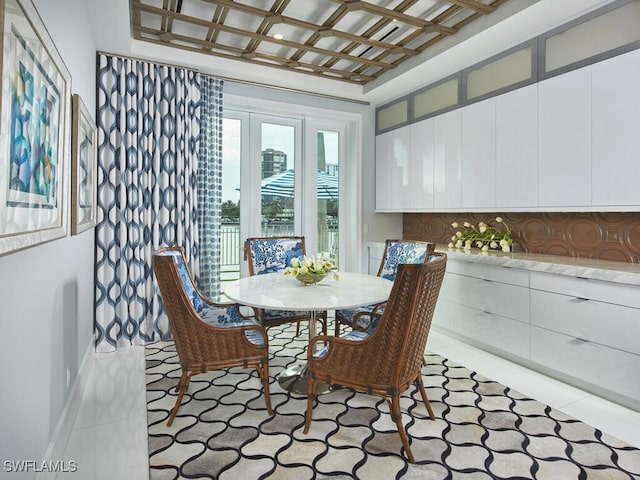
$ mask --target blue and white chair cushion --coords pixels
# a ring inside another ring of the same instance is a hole
[[[427,244],[423,242],[401,241],[387,241],[385,255],[379,275],[381,277],[389,280],[394,281],[397,271],[398,265],[404,263],[412,264],[423,263],[427,252]],[[365,330],[377,324],[375,316],[370,323],[371,317],[364,315],[359,318],[356,325],[353,325],[354,317],[359,313],[373,311],[376,305],[369,305],[348,309],[339,310],[336,315],[341,318],[341,323],[347,323],[359,330]],[[384,309],[378,311],[382,313]]]
[[[188,272],[181,253],[176,250],[163,251],[163,255],[169,255],[173,257],[179,272],[183,287],[195,310],[198,314],[206,323],[219,327],[226,327],[260,325],[256,320],[243,318],[235,304],[228,307],[223,307],[212,305],[204,300],[197,291]],[[247,330],[245,334],[248,340],[255,345],[264,345],[263,335],[257,330]]]
[[[366,331],[359,331],[353,330],[340,337],[340,338],[348,340],[356,341],[360,341],[364,340],[369,337],[373,329],[370,329]],[[314,357],[322,357],[326,355],[331,345],[328,345],[313,354]]]
[[[293,258],[301,258],[303,255],[303,246],[301,241],[295,238],[289,239],[283,239],[268,239],[252,240],[250,244],[251,254],[251,260],[253,263],[253,274],[261,274],[277,272],[282,270],[288,266]]]
[[[384,262],[379,276],[394,281],[399,264],[410,264],[423,263],[427,250],[427,244],[422,242],[400,241],[388,241]]]

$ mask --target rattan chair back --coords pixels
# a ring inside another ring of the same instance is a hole
[[[422,382],[421,372],[427,340],[446,267],[446,253],[432,253],[422,264],[400,264],[388,302],[376,328],[363,340],[350,340],[345,338],[320,336],[313,339],[309,347],[307,370],[309,381],[309,393],[305,431],[309,428],[315,396],[315,388],[318,382],[339,385],[386,398],[389,403],[392,417],[396,423],[409,461],[415,461],[401,419],[399,396],[413,384],[417,384],[432,420],[434,416]],[[328,346],[321,357],[313,355],[316,343],[322,344],[326,342]]]

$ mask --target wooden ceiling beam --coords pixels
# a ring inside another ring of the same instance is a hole
[[[269,36],[245,30],[239,29],[222,24],[217,23],[213,24],[210,21],[186,15],[168,11],[150,5],[142,4],[137,0],[131,0],[132,6],[136,4],[135,8],[145,12],[168,17],[198,26],[209,28],[215,28],[228,33],[259,39],[263,41],[287,46],[292,48],[301,49],[327,56],[337,56],[343,59],[356,63],[365,63],[372,66],[383,68],[387,68],[389,65],[383,62],[362,58],[325,49],[286,40],[277,40]]]

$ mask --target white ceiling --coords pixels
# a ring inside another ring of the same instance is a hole
[[[457,39],[439,42],[436,49],[405,62],[393,70],[364,86],[265,67],[244,62],[179,50],[132,39],[129,14],[129,0],[86,0],[86,5],[95,35],[96,48],[101,51],[185,66],[218,76],[358,100],[368,101],[375,105],[391,100],[451,74],[551,29],[613,0],[512,0],[496,13],[505,19],[492,26],[486,16],[467,27]]]

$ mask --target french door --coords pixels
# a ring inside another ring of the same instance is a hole
[[[304,235],[308,254],[320,253],[331,257],[339,266],[340,260],[340,164],[345,154],[346,125],[334,121],[226,110],[223,125],[223,153],[222,272],[221,281],[230,280],[249,273],[242,249],[245,238],[258,236]],[[232,256],[224,252],[236,252]]]

